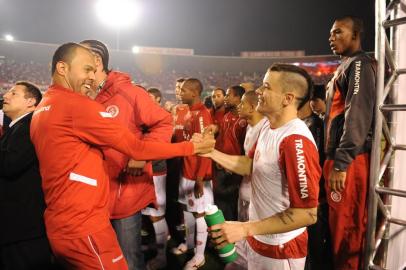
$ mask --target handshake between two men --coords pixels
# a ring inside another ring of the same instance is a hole
[[[211,153],[214,149],[214,148],[216,141],[212,132],[206,131],[203,134],[199,133],[194,133],[190,142],[192,142],[194,146],[194,154],[207,154]]]

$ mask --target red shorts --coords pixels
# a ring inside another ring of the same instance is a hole
[[[117,240],[116,235],[111,226],[110,226],[102,230],[82,238],[72,239],[50,239],[51,247],[58,261],[59,261],[68,269],[76,269],[85,270],[89,269],[118,270],[124,270],[128,269],[127,264]]]

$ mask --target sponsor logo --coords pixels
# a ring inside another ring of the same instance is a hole
[[[238,123],[241,128],[242,126],[242,128],[247,126],[247,122],[246,119],[240,119]]]
[[[354,90],[353,95],[357,95],[359,91],[360,85],[360,81],[361,65],[361,61],[356,61],[355,63],[355,67],[354,86]]]
[[[45,111],[49,111],[51,109],[51,105],[47,105],[49,106],[45,106],[39,109],[34,112],[34,115]]]
[[[307,181],[306,168],[304,155],[303,146],[303,140],[301,139],[296,139],[295,141],[296,153],[297,165],[297,169],[299,181],[301,197],[303,199],[308,197],[308,190]]]
[[[110,113],[111,117],[113,117],[113,118],[117,116],[119,113],[119,107],[116,105],[110,105],[106,108],[106,112]]]
[[[338,192],[332,191],[330,195],[332,200],[332,201],[336,202],[340,202],[342,200],[342,196],[340,192]]]

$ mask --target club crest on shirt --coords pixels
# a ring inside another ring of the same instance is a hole
[[[245,119],[240,119],[238,122],[239,126],[243,128],[247,126],[247,120]]]
[[[338,192],[332,191],[330,195],[332,200],[332,201],[336,202],[340,202],[342,200],[342,196],[340,192]]]
[[[106,108],[106,112],[110,113],[113,118],[117,116],[119,113],[119,107],[116,105],[110,105]]]
[[[189,206],[193,207],[194,206],[194,202],[193,199],[189,199],[188,202]]]

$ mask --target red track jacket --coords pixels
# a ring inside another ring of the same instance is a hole
[[[39,161],[43,187],[47,208],[45,212],[45,220],[48,237],[55,239],[71,239],[84,237],[110,226],[108,206],[109,190],[107,169],[103,159],[102,147],[111,147],[137,160],[164,159],[175,156],[189,155],[193,154],[193,145],[188,142],[172,145],[155,142],[142,142],[134,134],[112,119],[110,114],[105,112],[103,106],[85,96],[80,95],[60,86],[54,85],[49,88],[35,112],[31,124],[31,136]]]
[[[173,128],[171,115],[152,101],[145,90],[132,84],[128,74],[112,71],[108,76],[105,84],[95,100],[103,105],[116,121],[127,127],[138,138],[142,138],[146,141],[153,141],[170,142]],[[132,176],[122,173],[128,164],[129,157],[113,149],[108,149],[104,151],[109,171],[110,181],[110,213],[112,219],[116,219],[128,217],[139,211],[155,201],[155,195],[152,177],[152,169],[151,162],[148,162],[144,169],[144,174],[140,176]]]

